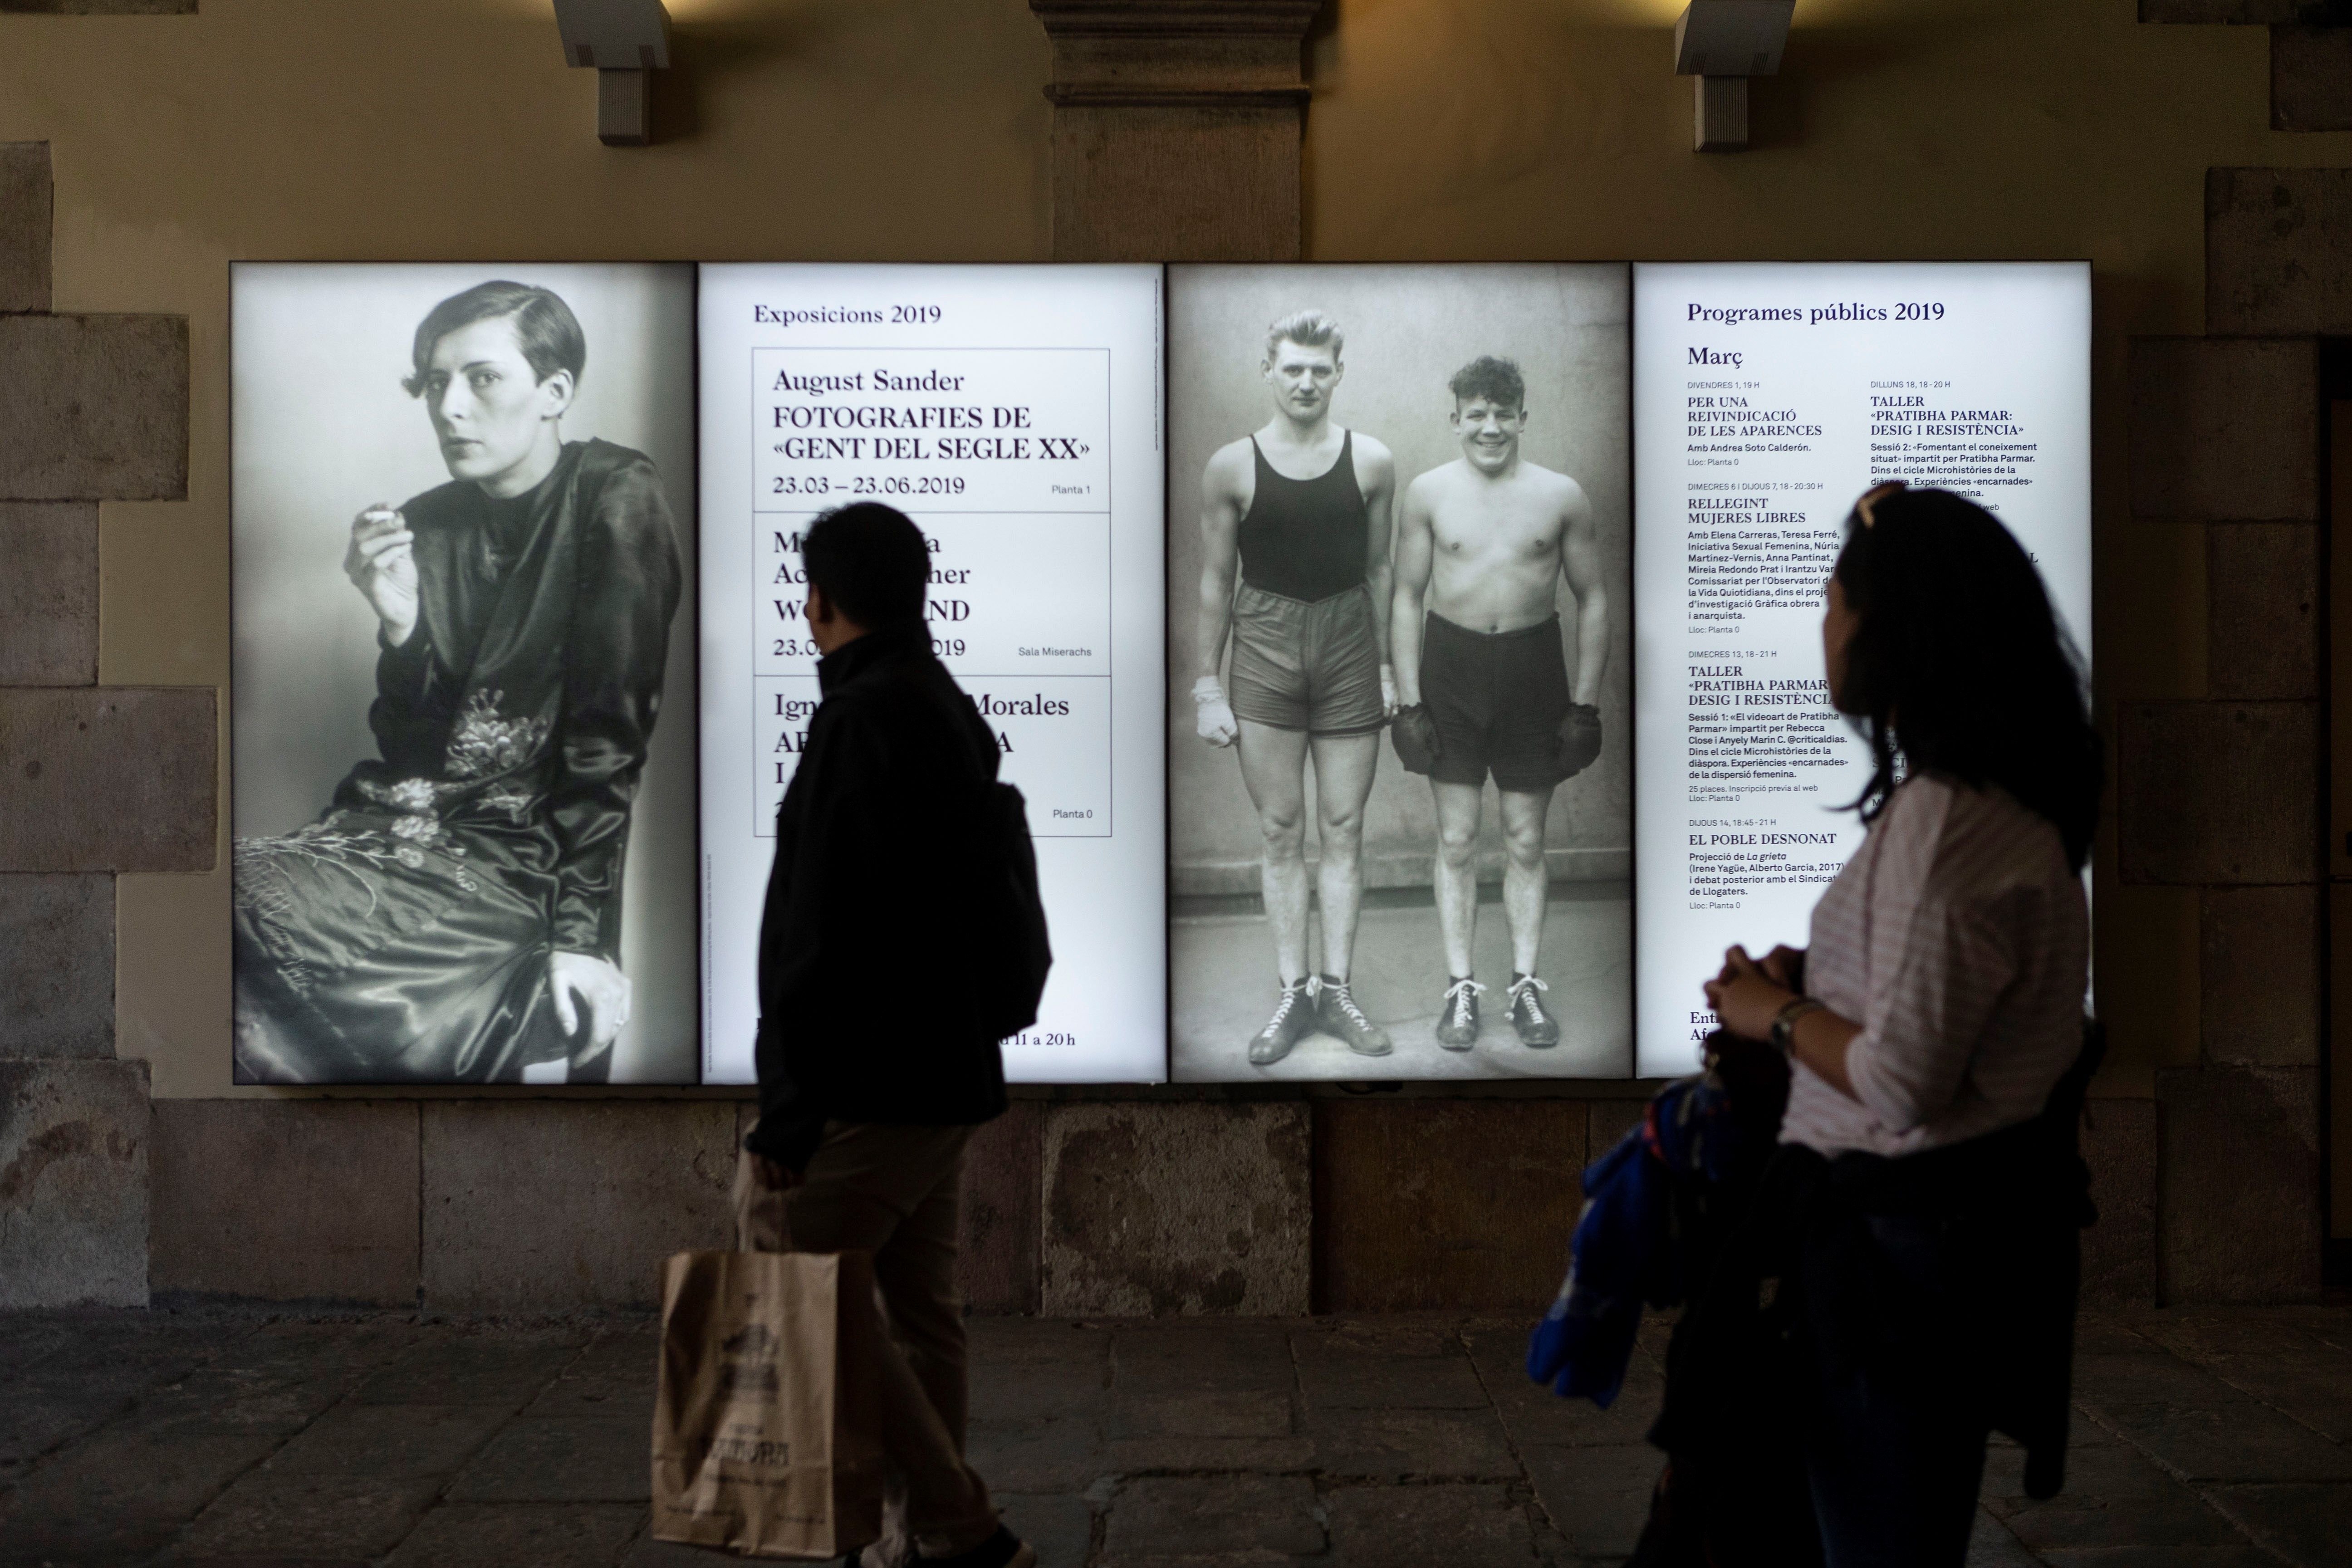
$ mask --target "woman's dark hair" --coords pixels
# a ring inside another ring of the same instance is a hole
[[[496,279],[480,284],[438,302],[417,327],[412,349],[413,374],[403,380],[403,387],[412,397],[422,395],[431,356],[440,339],[478,321],[512,317],[522,353],[540,383],[559,370],[569,371],[576,384],[583,375],[586,351],[584,337],[577,320],[562,298],[547,289]]]
[[[1949,491],[1895,489],[1855,510],[1833,575],[1858,622],[1847,651],[1841,704],[1871,748],[1874,773],[1854,806],[1866,823],[1883,811],[1901,775],[1935,769],[1975,786],[1996,784],[2056,826],[2072,864],[2080,870],[2090,852],[2104,782],[2104,752],[2089,715],[2081,661],[2029,556],[2005,527],[1986,510]]]
[[[821,590],[835,610],[868,629],[920,619],[930,567],[929,546],[919,528],[898,510],[879,502],[858,502],[824,513],[812,523],[802,541],[802,554],[809,585]]]

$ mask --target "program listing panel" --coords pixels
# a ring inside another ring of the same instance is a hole
[[[967,679],[961,684],[1000,751],[999,777],[1023,789],[1033,835],[1039,837],[1108,837],[1112,835],[1110,681],[1105,677],[1050,676]],[[760,837],[772,837],[775,813],[807,742],[821,691],[814,674],[761,678],[755,681],[754,802]]]
[[[931,565],[924,608],[935,651],[960,679],[995,674],[1107,675],[1110,672],[1109,637],[1110,519],[1107,513],[959,514],[905,509],[930,542]],[[805,584],[800,543],[814,512],[761,517],[753,581],[756,675],[805,673],[817,657],[804,620]]]
[[[1098,349],[755,349],[751,357],[755,508],[815,511],[864,500],[935,511],[1108,511],[1109,507],[1108,353]]]

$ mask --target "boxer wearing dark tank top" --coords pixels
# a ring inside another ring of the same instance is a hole
[[[1302,480],[1286,477],[1269,463],[1256,437],[1250,437],[1255,470],[1254,494],[1236,533],[1243,582],[1269,593],[1308,603],[1320,601],[1364,584],[1366,504],[1355,473],[1353,432],[1344,432],[1339,458],[1323,475]]]
[[[1270,1066],[1309,1035],[1326,1035],[1360,1055],[1387,1055],[1392,1044],[1355,997],[1349,974],[1362,889],[1362,814],[1377,765],[1380,733],[1395,703],[1386,653],[1394,459],[1379,440],[1330,421],[1331,397],[1343,373],[1338,326],[1319,312],[1305,311],[1274,323],[1260,372],[1274,394],[1276,416],[1253,435],[1221,447],[1205,466],[1202,487],[1203,554],[1194,694],[1201,739],[1236,749],[1264,839],[1262,882],[1281,989],[1272,1018],[1246,1047],[1252,1064]],[[1319,975],[1307,969],[1308,881],[1304,855],[1306,770],[1310,756],[1316,772],[1323,963]]]

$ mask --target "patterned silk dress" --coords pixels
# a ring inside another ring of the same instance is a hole
[[[672,521],[654,464],[631,449],[594,440],[565,445],[553,472],[530,493],[500,500],[461,480],[425,492],[404,506],[418,573],[421,616],[404,645],[381,651],[370,721],[382,754],[352,769],[319,820],[288,836],[239,839],[233,849],[236,1082],[513,1081],[526,1064],[570,1056],[576,1044],[557,1024],[546,977],[551,952],[561,949],[619,962],[623,878],[631,811],[661,700],[669,632],[682,583]]]

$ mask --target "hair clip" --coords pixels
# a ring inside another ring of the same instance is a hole
[[[1865,492],[1854,504],[1853,510],[1865,529],[1874,526],[1874,508],[1877,500],[1888,494],[1906,489],[1906,481],[1895,480],[1877,485]]]

